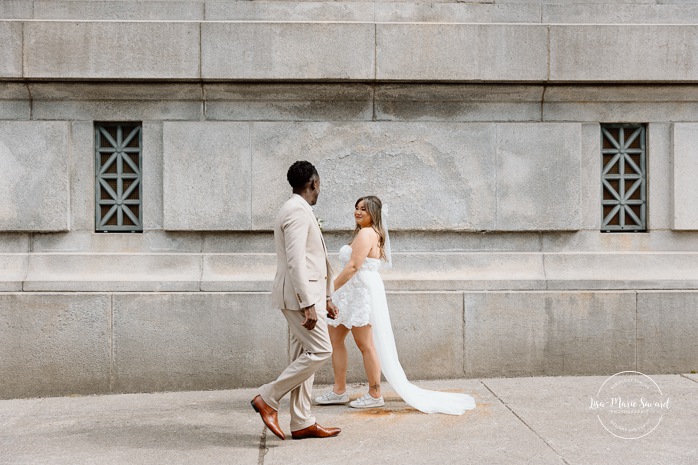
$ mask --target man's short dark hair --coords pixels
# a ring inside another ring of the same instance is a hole
[[[292,164],[287,173],[287,180],[294,189],[298,189],[302,188],[311,180],[313,176],[318,175],[316,168],[308,161],[297,161]]]

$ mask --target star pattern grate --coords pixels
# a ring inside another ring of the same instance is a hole
[[[647,220],[647,171],[646,126],[636,124],[606,124],[601,126],[602,162],[602,231],[610,232],[645,231]]]
[[[95,162],[96,174],[95,181],[96,201],[95,206],[96,232],[142,232],[142,177],[141,170],[142,148],[142,125],[138,123],[95,123]]]

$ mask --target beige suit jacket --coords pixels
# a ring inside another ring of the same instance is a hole
[[[277,269],[272,290],[272,303],[279,309],[299,310],[325,301],[332,293],[332,271],[329,262],[325,243],[316,218],[310,206],[301,196],[294,194],[281,208],[276,220],[274,232],[277,260]],[[326,310],[324,306],[316,310]]]

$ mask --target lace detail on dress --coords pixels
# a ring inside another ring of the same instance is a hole
[[[371,307],[369,291],[365,284],[361,283],[362,274],[366,272],[377,272],[381,265],[380,259],[371,258],[367,257],[362,265],[357,272],[349,281],[333,294],[332,298],[333,302],[339,309],[339,316],[335,320],[327,319],[328,324],[335,327],[341,324],[348,328],[364,326],[369,324]],[[350,246],[344,245],[339,252],[339,258],[343,269],[348,262],[351,256],[352,250]]]

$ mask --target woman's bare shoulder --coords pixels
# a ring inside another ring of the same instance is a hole
[[[360,237],[364,240],[371,241],[377,241],[378,239],[378,233],[372,228],[374,227],[365,227],[361,229],[360,229],[356,237]]]

